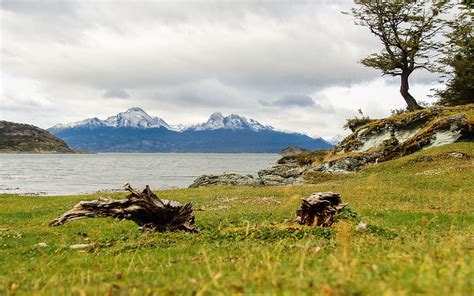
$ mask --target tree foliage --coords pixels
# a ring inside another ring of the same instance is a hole
[[[409,83],[408,79],[412,72],[418,69],[433,71],[437,70],[433,58],[436,54],[436,50],[440,45],[434,38],[443,27],[442,15],[452,6],[448,0],[434,1],[388,1],[376,0],[374,1],[356,1],[356,6],[348,13],[355,17],[355,24],[367,27],[382,43],[383,47],[380,52],[371,54],[360,61],[363,65],[380,70],[383,75],[400,76],[401,80],[400,92],[408,105],[408,109],[413,110],[421,108],[409,92]]]
[[[464,1],[461,7],[460,12],[453,21],[449,21],[448,24],[451,29],[445,36],[448,40],[446,46],[441,50],[444,54],[441,63],[445,66],[443,71],[445,75],[446,89],[436,91],[436,95],[440,97],[439,105],[458,105],[474,103],[474,50],[473,23],[473,5],[472,1]]]

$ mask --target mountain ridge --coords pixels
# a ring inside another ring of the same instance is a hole
[[[63,129],[83,127],[92,128],[107,126],[112,127],[153,128],[165,127],[166,129],[180,132],[189,130],[200,131],[206,130],[227,129],[235,130],[244,129],[249,129],[255,131],[276,131],[284,133],[305,135],[312,138],[321,139],[332,145],[331,142],[320,137],[313,137],[302,133],[290,131],[283,129],[277,129],[269,125],[264,125],[254,119],[248,119],[244,116],[236,114],[232,114],[225,116],[220,112],[215,112],[211,114],[206,122],[186,126],[182,124],[172,125],[168,124],[164,119],[150,115],[140,107],[132,107],[123,112],[121,112],[114,116],[110,116],[103,120],[96,117],[89,118],[79,121],[63,124],[59,123],[46,130],[56,132]]]
[[[0,121],[0,153],[76,153],[76,151],[72,150],[65,142],[47,131],[38,127],[32,125],[5,121]]]
[[[124,112],[119,113],[104,120],[93,118],[67,124],[58,124],[47,130],[63,139],[72,147],[87,150],[102,152],[222,152],[226,153],[251,152],[261,152],[278,153],[281,149],[291,146],[300,146],[307,149],[327,149],[333,146],[321,138],[314,138],[304,134],[280,131],[268,125],[264,125],[253,119],[248,119],[240,115],[232,114],[225,116],[218,112],[213,113],[206,122],[185,127],[169,125],[166,121],[159,117],[151,116],[139,107],[133,107]]]

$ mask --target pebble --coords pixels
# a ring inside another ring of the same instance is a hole
[[[89,248],[90,245],[88,244],[72,244],[74,245],[70,245],[69,248],[72,249],[80,249]]]
[[[356,227],[356,230],[365,230],[367,228],[367,224],[361,221]]]
[[[49,246],[44,242],[41,242],[37,244],[34,246],[41,248],[45,248]]]

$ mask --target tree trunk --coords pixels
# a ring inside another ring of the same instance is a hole
[[[126,199],[116,200],[108,198],[100,198],[96,200],[88,201],[82,201],[77,204],[69,211],[50,222],[50,226],[59,226],[67,222],[88,217],[112,217],[120,220],[125,219],[134,221],[144,231],[158,232],[167,231],[177,231],[198,232],[199,230],[195,224],[193,207],[191,203],[183,205],[174,201],[162,200],[152,192],[148,186],[141,192],[131,188],[127,182],[123,188],[131,193]]]
[[[408,80],[410,73],[402,73],[401,77],[401,81],[400,92],[407,104],[408,108],[409,111],[413,111],[417,110],[422,109],[422,108],[411,95],[409,92],[409,84]]]
[[[302,200],[301,208],[296,211],[295,222],[302,225],[307,225],[311,226],[315,225],[323,227],[329,227],[333,222],[333,216],[336,214],[346,206],[346,204],[342,203],[339,193],[329,192],[318,192],[312,194],[308,197],[303,199]]]

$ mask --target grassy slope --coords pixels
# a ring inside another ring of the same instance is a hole
[[[0,293],[8,294],[13,291],[23,294],[56,294],[103,295],[109,291],[113,294],[165,294],[173,291],[177,294],[205,293],[332,294],[410,294],[417,293],[438,294],[472,294],[474,287],[473,237],[474,231],[473,201],[474,193],[474,143],[460,143],[427,150],[396,160],[371,166],[365,170],[338,180],[298,187],[226,187],[172,190],[158,193],[163,198],[195,202],[196,208],[206,209],[196,212],[196,220],[201,230],[201,234],[173,233],[141,234],[132,222],[107,219],[87,219],[75,221],[58,228],[48,228],[47,223],[79,201],[98,196],[38,197],[24,197],[9,195],[0,197],[0,228],[10,228],[0,230]],[[313,191],[338,191],[367,224],[379,226],[380,230],[356,231],[354,222],[344,220],[336,224],[333,232],[297,227],[284,222],[292,218],[301,198]],[[427,162],[414,162],[419,156],[456,150],[471,154],[470,161],[450,158]],[[88,250],[72,250],[67,247],[75,243],[88,243],[95,246]],[[41,249],[33,245],[45,241],[49,247]],[[398,237],[391,238],[390,231],[398,233]]]
[[[44,152],[67,153],[74,153],[74,151],[68,147],[64,141],[51,134],[47,131],[32,125],[4,121],[0,121],[0,152],[4,153],[7,152],[28,152],[35,153]]]

